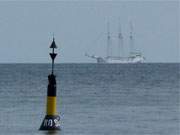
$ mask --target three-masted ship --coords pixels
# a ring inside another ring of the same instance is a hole
[[[85,56],[95,59],[96,59],[97,63],[143,63],[145,60],[145,56],[144,58],[141,52],[139,52],[135,51],[134,49],[134,45],[133,28],[132,23],[130,23],[130,32],[129,39],[130,47],[129,45],[130,50],[128,56],[124,56],[124,48],[123,39],[123,35],[121,31],[121,26],[119,26],[118,39],[118,56],[112,56],[112,52],[111,37],[109,28],[109,24],[108,22],[107,39],[107,56],[105,57],[98,56],[94,55],[90,55],[87,53],[85,53]]]

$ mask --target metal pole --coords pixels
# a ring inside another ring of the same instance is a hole
[[[52,59],[52,75],[54,71],[54,59]],[[53,47],[52,54],[54,54],[54,49]]]

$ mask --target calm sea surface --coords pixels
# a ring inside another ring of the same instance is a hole
[[[114,64],[110,65],[102,64],[57,64],[55,70],[57,81],[57,89],[58,111],[61,117],[61,131],[57,133],[52,133],[56,135],[180,135],[180,106],[179,102],[180,90],[180,64]],[[47,77],[51,70],[51,64],[0,64],[0,135],[47,135],[51,133],[40,131],[38,130],[45,115],[47,84],[48,82]]]

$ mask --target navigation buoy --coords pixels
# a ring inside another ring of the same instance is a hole
[[[50,48],[52,48],[52,53],[50,53],[50,56],[52,60],[52,71],[50,75],[48,75],[48,79],[47,96],[47,102],[46,115],[41,125],[39,130],[60,130],[60,117],[57,113],[56,108],[56,76],[54,74],[54,61],[57,54],[58,53],[54,53],[54,49],[57,48],[54,37],[53,36],[53,40],[51,44]]]

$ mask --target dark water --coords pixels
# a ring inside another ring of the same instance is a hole
[[[61,116],[61,131],[54,134],[61,135],[180,135],[180,106],[179,102],[180,82],[180,64],[116,64],[108,65],[104,64],[100,65],[96,64],[57,64],[55,72],[57,76],[58,106],[58,111]],[[47,76],[51,68],[49,64],[0,64],[0,135],[47,135],[51,133],[37,131],[45,115],[45,110],[47,83]]]

